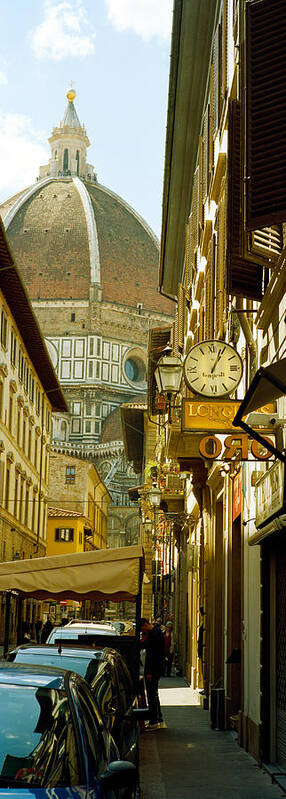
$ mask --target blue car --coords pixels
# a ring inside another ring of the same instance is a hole
[[[116,760],[110,762],[106,734],[95,703],[87,683],[77,674],[57,668],[2,662],[0,668],[0,795],[13,799],[50,799],[52,788],[54,799],[104,799],[117,799],[122,789],[129,790],[132,797],[136,770],[133,764]]]

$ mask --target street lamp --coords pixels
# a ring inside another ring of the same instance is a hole
[[[168,418],[169,422],[171,422],[171,404],[172,396],[175,396],[179,392],[182,378],[183,365],[180,357],[172,354],[171,347],[167,346],[164,351],[158,362],[154,373],[159,393],[167,396]]]
[[[161,497],[161,492],[159,488],[155,485],[153,485],[150,489],[148,494],[149,498],[150,506],[155,510],[159,508],[160,507]]]

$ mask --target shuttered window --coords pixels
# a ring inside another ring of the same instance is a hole
[[[282,225],[272,225],[272,226],[250,232],[248,236],[248,247],[250,252],[260,259],[265,261],[269,267],[270,266],[276,263],[278,257],[282,251],[283,247]]]
[[[228,188],[227,221],[227,293],[241,296],[258,301],[262,298],[262,285],[263,271],[260,265],[243,256],[243,205],[241,155],[240,104],[235,100],[230,103],[229,110],[229,132],[228,139],[229,143],[228,156]]]
[[[247,207],[246,222],[248,229],[262,228],[286,220],[286,179],[285,156],[286,128],[286,35],[286,0],[253,0],[246,3],[246,129],[245,133],[246,149],[246,189]]]
[[[213,134],[215,135],[219,127],[222,105],[221,86],[222,88],[222,27],[220,23],[217,27],[214,38],[213,53]]]
[[[179,282],[178,289],[178,305],[177,309],[178,325],[178,349],[183,352],[184,344],[185,320],[186,316],[185,309],[185,293],[183,285]]]

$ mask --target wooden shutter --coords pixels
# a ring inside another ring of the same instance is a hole
[[[286,220],[286,179],[285,156],[286,128],[286,4],[285,0],[254,0],[246,3],[246,126],[245,135],[246,157],[246,222],[248,230],[265,227],[277,222]]]
[[[178,285],[178,304],[177,308],[178,328],[178,349],[183,352],[184,344],[185,320],[186,316],[185,311],[185,293],[183,285],[180,282]]]
[[[242,209],[243,205],[241,156],[240,105],[238,101],[234,100],[229,105],[229,126],[228,137],[229,143],[228,150],[227,227],[227,293],[241,296],[259,301],[262,297],[262,283],[263,271],[260,265],[243,256],[243,218]]]
[[[208,151],[209,155],[208,176],[208,190],[210,185],[213,174],[214,166],[214,68],[212,63],[210,73],[210,92],[209,115],[209,144]]]
[[[198,166],[194,174],[193,188],[192,199],[192,212],[193,234],[193,248],[195,253],[199,243],[199,168]]]
[[[202,133],[202,197],[203,203],[207,197],[209,178],[208,171],[209,173],[209,116],[210,110],[208,105],[203,118]]]
[[[222,106],[221,99],[222,73],[222,29],[221,24],[218,24],[215,34],[213,49],[213,134],[215,135],[219,127]]]
[[[252,254],[255,259],[265,263],[268,267],[275,266],[277,260],[283,249],[283,242],[282,225],[279,224],[249,232],[247,236],[247,243],[248,254]]]

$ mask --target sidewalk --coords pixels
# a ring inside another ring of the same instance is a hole
[[[209,722],[209,713],[200,707],[197,695],[182,678],[171,677],[160,680],[160,698],[164,719],[168,728],[142,733],[140,739],[141,799],[280,799],[284,794],[278,786],[271,783],[271,778],[259,767],[254,759],[237,745],[232,731],[212,731]]]

